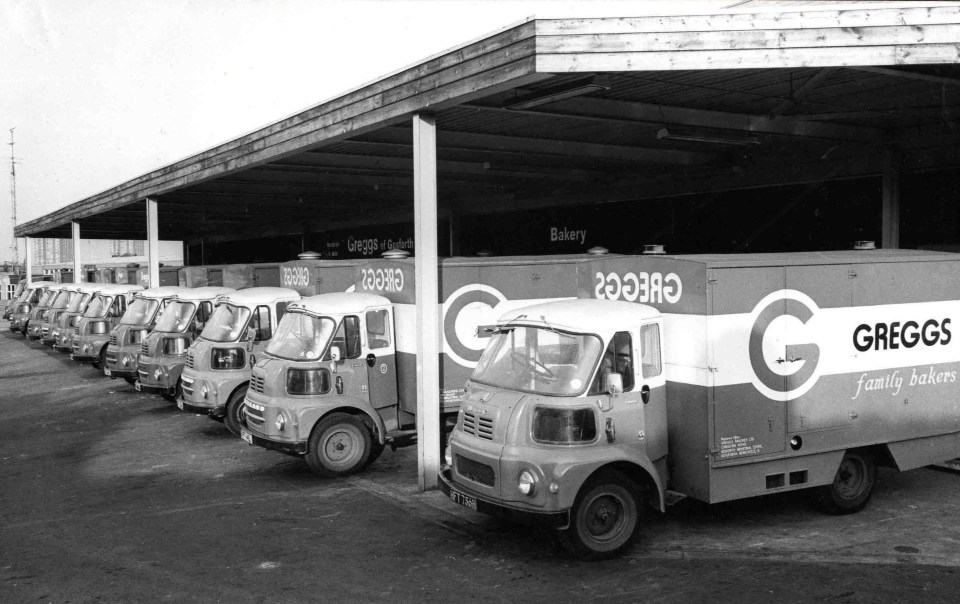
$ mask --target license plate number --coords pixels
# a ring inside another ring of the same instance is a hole
[[[134,384],[134,387],[137,392],[141,392],[142,391],[141,388],[142,388],[141,383],[138,379]]]
[[[241,429],[240,433],[240,437],[249,444],[253,445],[253,439],[252,434],[242,429]]]
[[[450,497],[452,501],[474,511],[477,511],[477,502],[476,498],[466,495],[455,490],[451,489],[450,493]]]

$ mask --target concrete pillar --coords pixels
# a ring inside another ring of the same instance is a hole
[[[882,222],[881,247],[885,249],[895,249],[900,247],[900,179],[899,158],[895,151],[891,151],[886,154],[882,183]]]
[[[418,483],[421,491],[437,488],[440,465],[440,403],[438,253],[437,167],[436,162],[436,127],[435,118],[418,114],[413,116],[414,194],[415,267],[416,275],[417,383]]]
[[[159,251],[157,201],[154,197],[145,199],[146,207],[147,229],[148,265],[148,287],[158,287],[160,282],[159,275]]]
[[[29,236],[24,238],[25,244],[25,263],[26,279],[28,283],[32,282],[33,271],[32,260],[32,240]]]
[[[80,253],[80,226],[78,222],[72,220],[71,224],[72,232],[73,262],[73,273],[74,275],[73,282],[77,284],[83,282],[82,267]]]

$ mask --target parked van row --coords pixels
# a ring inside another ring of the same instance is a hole
[[[825,511],[838,514],[856,512],[870,501],[878,465],[905,470],[960,457],[960,344],[950,334],[960,315],[960,260],[953,254],[877,249],[867,252],[677,256],[605,256],[445,259],[440,262],[441,413],[452,428],[440,478],[442,490],[456,503],[476,511],[556,528],[566,549],[583,558],[605,558],[622,552],[634,538],[645,510],[665,511],[668,502],[687,497],[709,503],[811,488]],[[179,408],[217,418],[248,443],[302,458],[320,476],[340,476],[359,472],[387,448],[415,442],[417,376],[413,262],[405,258],[366,262],[305,261],[285,267],[292,287],[218,288],[158,288],[133,292],[119,321],[102,340],[121,294],[57,288],[38,295],[25,291],[30,321],[79,312],[71,347],[75,360],[98,360],[108,374],[175,401]]]

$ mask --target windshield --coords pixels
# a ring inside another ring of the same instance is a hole
[[[232,342],[237,341],[248,322],[251,313],[249,309],[223,303],[217,306],[200,335],[204,339],[216,342]]]
[[[29,289],[25,288],[19,295],[15,302],[19,303],[26,302],[37,289]]]
[[[151,320],[154,315],[159,304],[158,300],[146,298],[138,298],[133,301],[128,308],[121,319],[120,323],[128,325],[146,324]]]
[[[90,293],[78,293],[70,302],[67,308],[67,312],[74,313],[78,313],[83,309],[90,297]]]
[[[83,317],[98,318],[105,316],[107,310],[112,304],[113,297],[101,294],[97,294],[87,307],[83,314]]]
[[[53,301],[50,308],[57,310],[66,308],[73,296],[77,292],[72,292],[63,290],[59,292],[59,293]]]
[[[50,302],[58,292],[53,290],[45,291],[39,301],[38,306],[49,306]]]
[[[298,312],[289,312],[282,317],[276,333],[265,351],[269,354],[290,360],[307,361],[318,360],[325,349],[334,331],[336,324],[334,320],[328,317],[316,317]]]
[[[488,343],[472,376],[472,380],[493,386],[553,396],[578,396],[586,389],[602,349],[601,340],[595,336],[563,333],[552,330],[533,327],[517,326],[506,328],[494,334]]]
[[[190,302],[175,300],[171,300],[168,305],[164,308],[157,322],[155,329],[156,331],[172,333],[184,333],[190,325],[196,310],[196,304]]]

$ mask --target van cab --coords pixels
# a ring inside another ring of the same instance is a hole
[[[15,302],[11,304],[12,308],[9,327],[11,332],[20,332],[26,336],[27,325],[33,309],[39,302],[45,293],[47,287],[51,283],[39,281],[25,284],[23,289]]]
[[[135,293],[143,291],[143,287],[139,285],[121,284],[98,284],[98,290],[81,316],[77,319],[71,346],[72,351],[71,359],[81,362],[93,362],[102,370],[106,368],[106,355],[111,331],[117,325],[124,314]]]
[[[66,310],[72,301],[80,296],[80,290],[81,284],[74,283],[64,284],[64,286],[53,300],[48,311],[40,325],[40,339],[42,344],[47,345],[54,345],[54,340],[53,333],[60,317]]]
[[[52,346],[63,353],[71,350],[75,327],[80,317],[96,293],[100,288],[100,284],[90,284],[81,284],[69,302],[65,310],[54,319],[55,323],[49,334],[52,340]]]
[[[292,289],[273,287],[255,287],[219,296],[213,314],[200,334],[187,351],[185,365],[181,376],[182,396],[177,399],[179,409],[209,415],[213,418],[222,420],[233,434],[238,435],[243,424],[242,413],[243,401],[249,385],[251,369],[271,341],[288,304],[300,300],[300,295]]]
[[[24,326],[25,334],[28,340],[40,339],[43,335],[42,326],[47,319],[48,313],[55,300],[59,297],[61,290],[73,284],[49,284],[45,286],[45,292],[36,305],[32,309],[25,325]]]
[[[119,377],[132,384],[137,380],[137,356],[140,350],[140,346],[146,336],[153,328],[159,311],[179,293],[189,292],[189,288],[174,286],[163,286],[144,290],[134,294],[134,299],[128,306],[119,322],[111,331],[105,357],[106,365],[103,374],[114,379]]]
[[[235,292],[232,288],[216,287],[187,288],[176,294],[160,313],[153,331],[143,339],[137,358],[138,378],[134,385],[137,391],[154,391],[174,402],[179,395],[181,387],[180,378],[186,359],[186,351],[201,332],[213,313],[213,303],[219,296]]]

